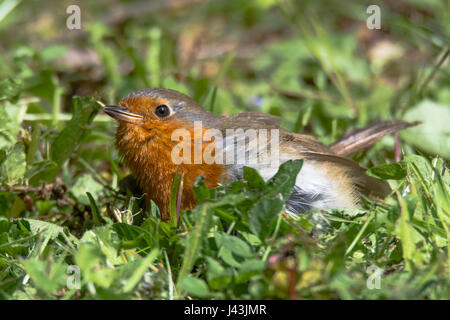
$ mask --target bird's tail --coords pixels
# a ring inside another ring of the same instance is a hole
[[[343,137],[329,146],[333,152],[340,156],[349,156],[369,147],[385,136],[406,128],[420,124],[420,121],[413,122],[395,121],[384,121],[382,122],[376,122],[362,129],[353,130],[349,132]]]

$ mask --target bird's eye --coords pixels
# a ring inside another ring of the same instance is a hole
[[[170,109],[167,105],[161,104],[163,105],[158,105],[155,109],[154,113],[160,118],[164,118],[170,115]]]

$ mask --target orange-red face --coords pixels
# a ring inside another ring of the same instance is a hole
[[[172,140],[172,133],[178,129],[185,129],[190,132],[193,132],[194,125],[197,121],[201,121],[202,129],[213,128],[217,128],[219,118],[206,111],[191,98],[181,93],[172,90],[155,88],[153,89],[144,89],[132,92],[121,100],[118,106],[106,106],[102,109],[109,115],[119,121],[119,126],[116,136],[116,145],[122,155],[126,157],[133,156],[139,153],[151,153],[155,156],[161,156],[162,151],[169,156],[177,141]],[[195,136],[191,134],[192,139]]]
[[[118,106],[106,106],[102,109],[110,116],[119,121],[119,127],[116,134],[116,146],[119,152],[147,195],[157,203],[162,213],[163,219],[168,219],[168,198],[174,173],[176,172],[184,174],[184,187],[182,205],[183,209],[191,208],[195,202],[192,187],[197,176],[205,176],[205,183],[210,187],[216,187],[223,175],[223,165],[186,164],[176,165],[172,158],[172,149],[178,142],[172,140],[172,132],[177,129],[186,129],[191,133],[195,121],[202,121],[206,128],[216,123],[217,118],[207,112],[193,100],[183,94],[169,90],[161,89],[144,89],[132,93],[120,101]],[[195,134],[191,134],[192,139]]]
[[[131,96],[123,99],[119,102],[119,106],[105,106],[104,111],[113,118],[119,121],[120,126],[135,131],[136,134],[141,135],[150,134],[150,131],[164,128],[169,122],[173,122],[173,119],[167,119],[174,114],[173,108],[168,100],[160,98],[154,98],[151,96],[143,96],[135,97]]]
[[[106,106],[102,109],[120,123],[119,130],[128,130],[133,133],[134,139],[137,143],[149,140],[151,136],[170,139],[173,130],[183,128],[191,129],[195,121],[202,121],[204,126],[211,127],[212,120],[215,120],[214,116],[206,111],[193,100],[183,94],[171,90],[161,89],[143,89],[132,93],[121,100],[118,106]]]
[[[174,117],[175,112],[172,100],[166,99],[149,95],[143,95],[135,96],[131,95],[124,98],[120,101],[118,106],[107,106],[103,108],[106,113],[120,122],[117,134],[117,143],[122,146],[121,150],[125,152],[125,145],[135,148],[142,147],[148,148],[150,143],[156,138],[162,142],[166,143],[170,141],[171,134],[174,129],[181,127],[185,125]]]

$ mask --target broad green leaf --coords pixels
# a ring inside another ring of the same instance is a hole
[[[100,107],[91,97],[73,97],[73,104],[72,119],[66,123],[64,127],[59,134],[51,144],[50,155],[51,160],[59,166],[63,164],[65,160],[69,158],[79,144],[81,139],[89,124],[90,124],[97,113]]]
[[[54,171],[57,167],[56,163],[55,163],[51,161],[45,160],[43,161],[37,162],[28,167],[26,173],[25,178],[29,181],[30,185],[36,186],[47,180],[47,175]]]
[[[213,208],[218,208],[224,206],[230,206],[230,205],[234,206],[239,204],[245,201],[249,198],[249,194],[240,193],[238,194],[228,194],[226,195],[221,199],[215,202],[213,202],[208,204],[210,208],[215,209]]]
[[[124,261],[118,256],[119,240],[117,234],[110,224],[105,226],[97,227],[85,232],[81,240],[81,243],[91,243],[96,244],[98,248],[100,248],[103,253],[110,262],[114,264],[120,264]]]
[[[205,281],[201,279],[195,278],[191,276],[187,277],[181,281],[180,285],[180,289],[184,290],[185,291],[190,295],[201,298],[206,298],[210,296],[211,294],[207,285]]]
[[[284,202],[279,198],[262,198],[254,204],[250,212],[250,230],[255,234],[261,239],[263,240],[273,231],[270,227],[273,221],[275,221],[278,215],[281,211],[283,207]]]
[[[430,100],[424,100],[417,105],[409,109],[402,118],[407,121],[415,121],[420,120],[422,124],[400,131],[400,137],[409,143],[414,145],[421,149],[433,154],[441,155],[447,158],[450,158],[450,105],[441,104]]]
[[[56,238],[58,235],[64,232],[64,228],[53,223],[48,222],[40,220],[30,219],[23,219],[23,220],[28,222],[32,233],[34,234],[43,232],[42,233],[52,239]]]
[[[219,232],[215,232],[214,235],[215,240],[218,247],[222,246],[237,255],[245,258],[252,257],[253,253],[251,248],[246,242],[235,236],[228,235],[224,233]]]
[[[406,164],[402,161],[400,161],[400,162],[388,164],[384,164],[373,167],[368,170],[367,173],[370,176],[377,177],[375,178],[387,179],[400,180],[406,177],[407,172],[406,169]]]
[[[416,177],[419,178],[423,178],[422,183],[424,183],[428,184],[431,182],[432,178],[432,167],[429,161],[429,160],[422,156],[416,155],[406,155],[404,161],[412,170],[414,165],[421,177]]]
[[[276,196],[276,194],[281,194],[284,200],[287,200],[291,194],[298,174],[300,171],[303,164],[303,160],[289,160],[281,165],[277,173],[267,182],[267,186],[264,190],[265,196]]]
[[[86,191],[86,194],[89,200],[94,225],[99,226],[103,220],[101,216],[100,211],[95,200],[92,195],[89,191]]]
[[[103,190],[103,186],[95,180],[93,179],[92,175],[88,174],[84,174],[78,178],[74,185],[71,189],[71,192],[79,202],[85,205],[90,205],[89,197],[86,193],[88,191],[97,202]]]
[[[208,265],[208,269],[206,274],[208,283],[212,290],[221,290],[225,288],[232,280],[232,273],[229,269],[225,269],[218,261],[208,256],[206,257]]]
[[[23,143],[17,143],[12,149],[6,156],[6,158],[3,162],[0,167],[0,178],[5,182],[10,185],[17,184],[21,182],[24,177],[26,169],[26,161],[24,147]]]
[[[66,265],[59,261],[54,261],[48,260],[40,261],[34,258],[27,260],[23,261],[24,268],[27,273],[31,278],[36,286],[47,293],[54,293],[58,290],[66,286],[66,277],[67,279],[66,271],[67,265]]]
[[[249,167],[245,167],[244,166],[243,171],[244,180],[246,180],[249,187],[251,188],[258,189],[264,187],[265,183],[263,179],[260,175],[255,169]]]
[[[43,237],[43,241],[40,247],[39,255],[44,251],[49,241],[54,239],[64,232],[63,227],[56,225],[56,224],[44,221],[32,219],[23,219],[23,221],[28,221],[32,234],[39,234]]]
[[[219,252],[218,257],[222,259],[225,263],[233,267],[239,268],[244,261],[240,261],[243,260],[242,258],[238,256],[234,256],[232,252],[226,248],[224,246]]]
[[[122,240],[121,247],[134,248],[138,247],[143,248],[153,247],[157,245],[157,239],[154,238],[158,235],[152,234],[146,230],[142,227],[131,225],[124,223],[116,223],[112,226]]]
[[[202,203],[206,201],[210,196],[210,192],[205,183],[204,182],[204,178],[200,176],[195,180],[194,189],[193,187],[194,195],[198,203]]]
[[[75,258],[76,264],[80,267],[82,276],[84,281],[93,283],[97,285],[105,288],[109,288],[114,281],[115,277],[114,269],[106,265],[106,258],[104,254],[101,249],[97,246],[93,244],[89,243],[82,243],[78,248]]]
[[[159,254],[159,249],[153,249],[146,257],[133,261],[121,266],[117,269],[117,273],[119,273],[118,278],[121,279],[122,288],[123,292],[129,292],[135,288],[144,275],[148,270],[150,264],[156,259]]]
[[[251,277],[258,274],[261,274],[265,267],[265,263],[261,260],[252,259],[248,260],[247,260],[243,263],[241,265],[238,271],[238,275],[235,280],[237,283],[241,283],[246,281]]]
[[[0,149],[11,146],[16,142],[16,133],[14,129],[13,122],[13,121],[11,117],[7,111],[6,108],[0,107]]]

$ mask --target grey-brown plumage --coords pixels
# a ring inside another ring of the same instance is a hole
[[[228,128],[241,128],[245,129],[250,128],[277,128],[281,130],[280,137],[280,144],[290,147],[300,153],[302,158],[306,160],[314,161],[331,164],[341,168],[350,176],[356,187],[359,191],[366,195],[374,195],[380,197],[386,197],[391,191],[389,185],[386,181],[367,176],[365,173],[366,169],[362,168],[358,163],[346,157],[368,148],[381,139],[386,136],[408,127],[419,124],[419,122],[390,121],[376,122],[371,124],[365,128],[354,130],[346,134],[339,140],[327,146],[312,136],[302,134],[298,134],[286,131],[280,128],[279,123],[280,118],[275,116],[257,112],[247,112],[223,117],[223,127]]]
[[[304,164],[296,180],[293,193],[287,201],[286,208],[293,213],[300,213],[312,208],[319,209],[327,209],[339,207],[355,207],[358,198],[357,191],[370,195],[384,197],[392,191],[386,181],[367,176],[364,168],[354,161],[346,157],[372,145],[385,136],[418,123],[394,122],[377,122],[365,128],[348,133],[343,138],[328,147],[312,136],[289,132],[279,127],[279,117],[257,112],[249,112],[225,116],[218,116],[208,112],[190,97],[176,91],[158,88],[151,88],[134,91],[120,101],[120,106],[106,106],[104,110],[121,123],[118,131],[116,145],[150,199],[154,199],[162,211],[162,219],[168,219],[168,203],[173,175],[178,170],[184,174],[184,183],[182,209],[190,209],[196,204],[192,189],[196,176],[204,176],[208,187],[214,187],[221,183],[242,178],[242,165],[234,163],[218,164],[203,163],[175,164],[171,158],[174,143],[171,139],[171,133],[180,128],[192,131],[196,120],[201,122],[204,129],[217,129],[226,136],[227,129],[279,129],[279,162],[303,158]],[[264,179],[270,179],[278,169],[264,163],[258,163],[255,167]],[[167,112],[161,117],[157,111],[162,105]]]

